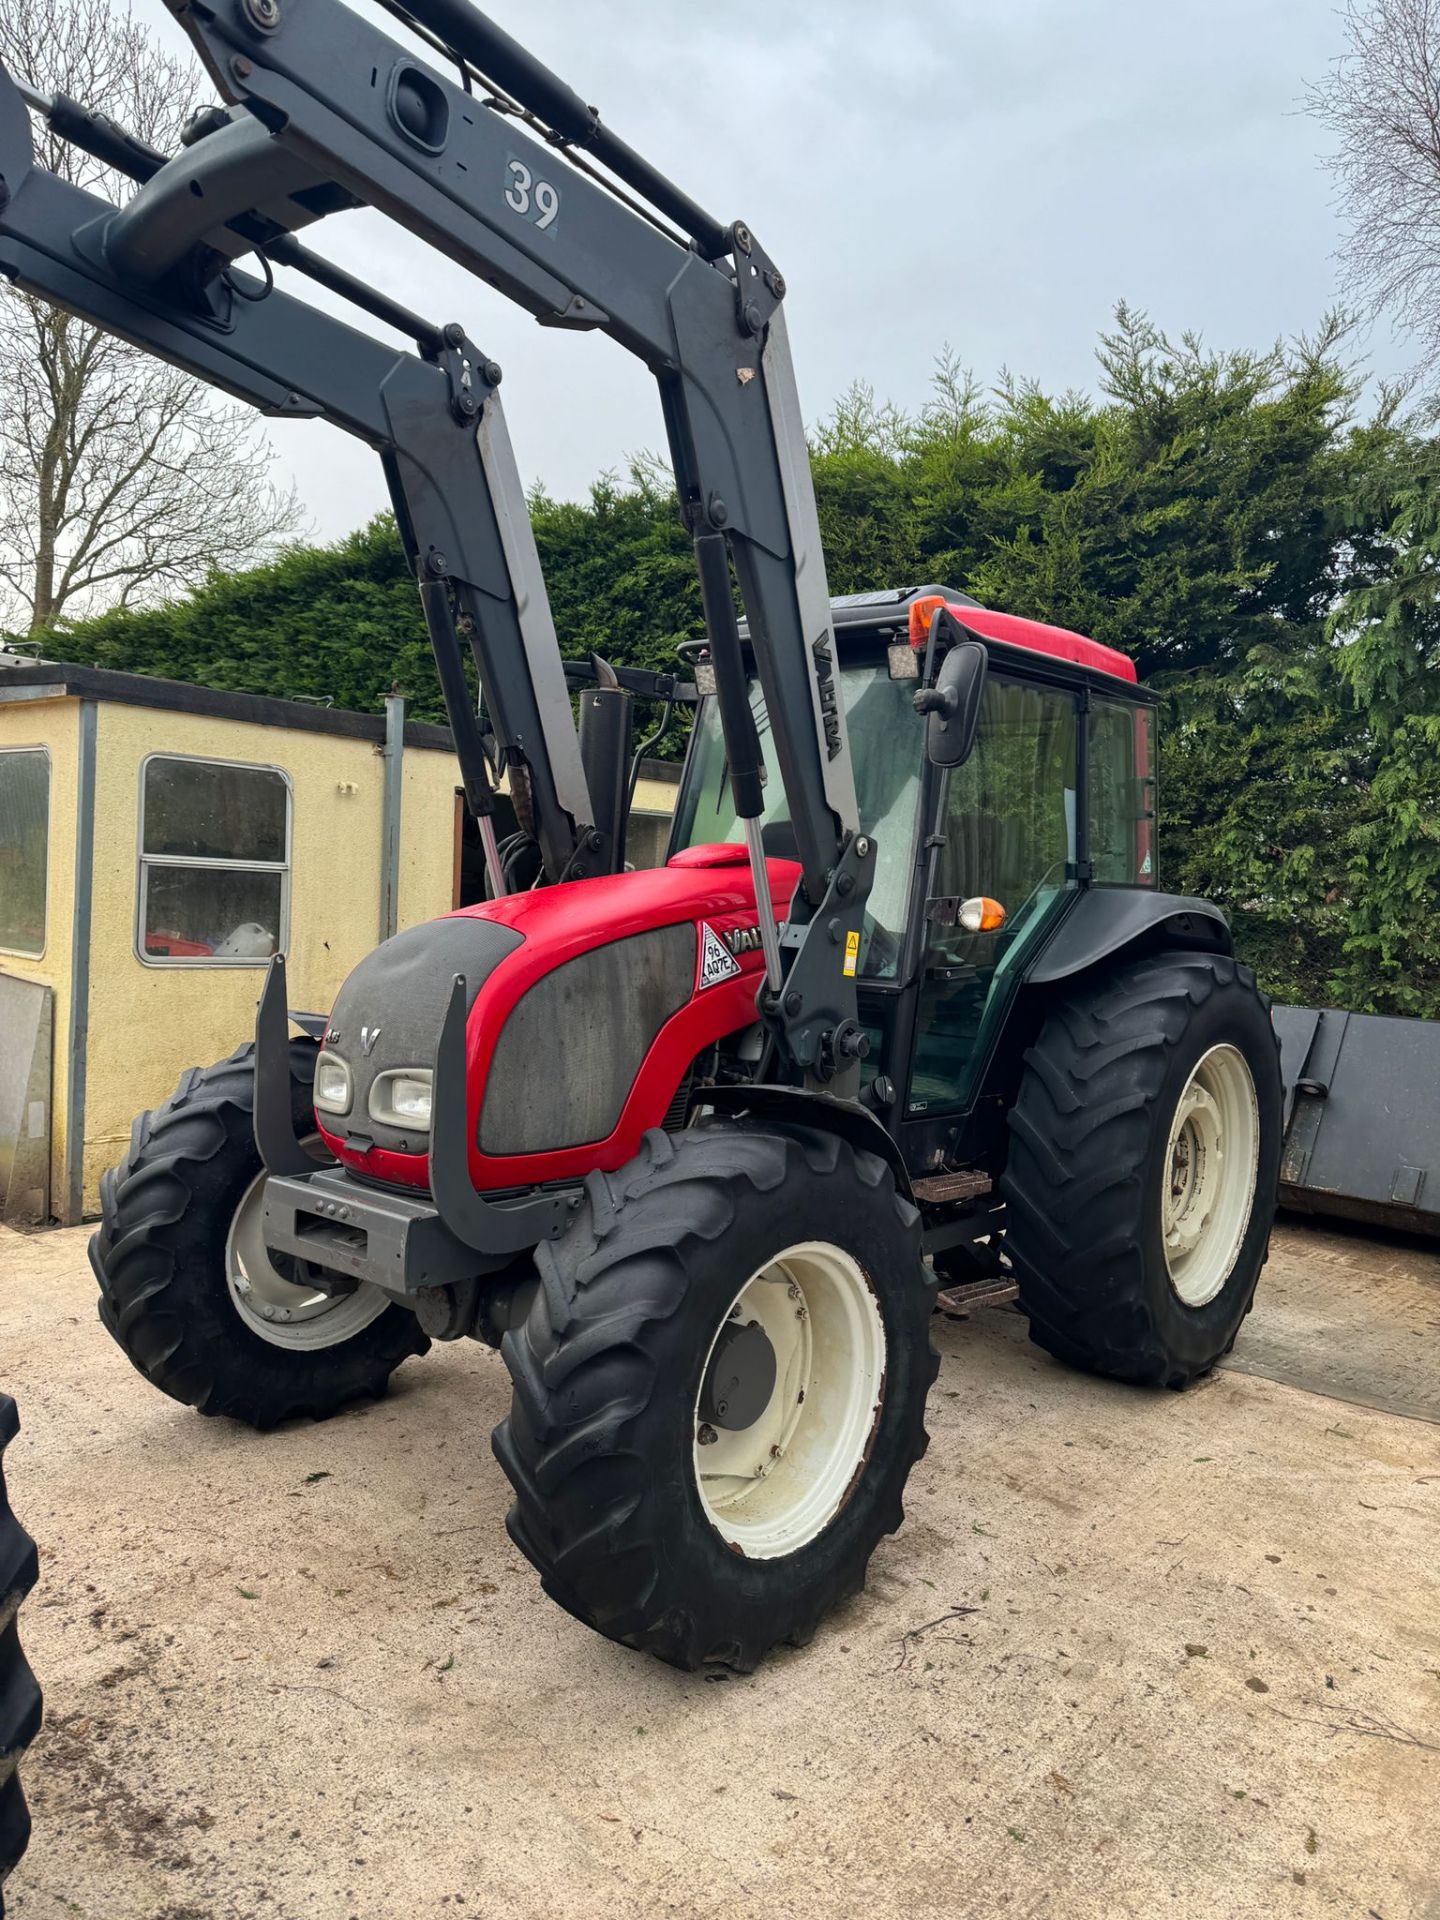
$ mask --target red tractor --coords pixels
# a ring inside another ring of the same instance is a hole
[[[509,1530],[556,1600],[598,1631],[682,1666],[748,1667],[859,1587],[923,1448],[936,1282],[1017,1293],[1037,1341],[1068,1362],[1148,1385],[1183,1387],[1227,1351],[1249,1306],[1268,1243],[1282,1137],[1279,1058],[1267,1010],[1213,906],[1156,888],[1154,702],[1112,651],[932,587],[830,602],[776,267],[746,225],[715,222],[466,0],[407,0],[403,16],[460,67],[459,87],[331,0],[175,0],[225,100],[167,160],[74,104],[25,95],[34,111],[142,183],[115,209],[37,169],[0,83],[0,272],[273,411],[321,414],[380,450],[423,605],[492,897],[385,942],[351,973],[328,1016],[289,1016],[282,959],[267,974],[255,1040],[139,1120],[92,1246],[104,1321],[140,1372],[178,1400],[261,1427],[381,1392],[396,1366],[437,1338],[478,1337],[502,1348],[515,1396],[493,1444],[516,1493]],[[643,357],[659,381],[681,508],[694,540],[707,634],[683,651],[701,700],[665,867],[624,871],[632,702],[695,690],[595,663],[575,714],[489,361],[456,325],[437,329],[310,253],[294,231],[357,201],[380,207],[553,325],[600,328]],[[417,342],[398,356],[244,270],[247,253],[306,272]],[[505,765],[537,884],[516,892],[515,846],[493,832],[493,770]]]

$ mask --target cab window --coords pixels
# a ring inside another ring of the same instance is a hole
[[[1095,885],[1156,886],[1154,825],[1156,816],[1155,709],[1096,697],[1087,718],[1088,734],[1089,855]]]
[[[992,674],[986,684],[978,738],[970,760],[949,774],[943,818],[944,843],[939,852],[927,915],[924,965],[909,1109],[916,1116],[964,1106],[1029,958],[1076,886],[1077,709],[1073,694]],[[968,932],[954,921],[954,902],[985,895],[1004,907],[1004,923],[994,931]]]
[[[845,704],[860,828],[876,840],[879,856],[867,909],[858,970],[864,978],[884,980],[895,977],[903,941],[924,758],[923,732],[912,705],[914,681],[891,680],[885,664],[845,666],[839,675]],[[698,735],[677,811],[672,851],[708,843],[744,841],[743,827],[734,811],[717,702],[708,699],[698,725]],[[767,775],[762,826],[768,854],[794,858],[795,842],[761,689],[752,683],[751,704],[757,718]]]

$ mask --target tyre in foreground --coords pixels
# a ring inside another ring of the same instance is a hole
[[[0,1920],[4,1912],[4,1882],[25,1851],[30,1837],[31,1823],[18,1770],[20,1759],[40,1728],[42,1708],[41,1694],[20,1645],[18,1619],[21,1603],[38,1578],[36,1549],[10,1508],[3,1463],[4,1450],[17,1433],[19,1424],[14,1401],[0,1394]]]
[[[688,1670],[713,1664],[749,1672],[774,1644],[804,1644],[825,1612],[860,1589],[877,1543],[901,1524],[903,1486],[925,1447],[924,1402],[939,1363],[928,1338],[935,1283],[921,1259],[919,1222],[884,1161],[821,1131],[766,1132],[717,1124],[672,1136],[651,1132],[638,1158],[616,1174],[590,1176],[581,1213],[563,1238],[539,1249],[540,1286],[526,1321],[503,1342],[514,1390],[511,1414],[496,1432],[494,1448],[516,1492],[508,1528],[556,1601],[595,1630]]]

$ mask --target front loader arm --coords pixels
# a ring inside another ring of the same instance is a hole
[[[382,449],[416,563],[453,585],[461,616],[473,612],[483,681],[500,732],[552,789],[580,857],[545,850],[548,877],[604,869],[569,717],[553,694],[560,664],[517,478],[491,394],[471,423],[483,484],[447,498],[456,465],[432,430],[419,450],[413,408],[433,420],[406,377],[383,379],[361,354],[351,360],[357,391],[324,395],[312,315],[301,352],[293,303],[233,299],[235,240],[262,228],[282,245],[329,210],[365,203],[392,218],[554,327],[601,329],[643,360],[657,379],[682,510],[694,540],[738,813],[745,822],[766,946],[768,987],[761,1008],[790,1071],[853,1092],[859,1073],[852,960],[873,869],[873,846],[860,835],[813,487],[783,318],[784,280],[746,226],[717,223],[602,126],[597,115],[465,0],[407,0],[397,11],[461,68],[460,86],[334,0],[167,0],[229,106],[209,131],[151,176],[121,209],[48,205],[48,252],[35,214],[12,225],[14,208],[37,207],[33,168],[0,223],[1,265],[28,285],[271,411],[365,416],[361,436]],[[734,566],[803,876],[781,945],[771,923],[759,828],[763,778],[730,582]],[[610,188],[585,158],[594,156],[663,217]],[[513,684],[536,691],[522,721],[504,710]],[[0,102],[0,137],[15,145],[14,107]],[[509,626],[490,602],[502,584]]]
[[[607,870],[601,852],[587,845],[594,831],[565,680],[496,384],[499,372],[456,328],[427,330],[431,358],[396,350],[277,289],[230,269],[204,302],[176,300],[115,270],[104,238],[118,212],[109,202],[35,166],[25,106],[0,69],[0,173],[7,189],[0,207],[0,272],[21,291],[48,300],[158,356],[272,417],[324,419],[380,453],[407,553],[424,578],[445,578],[463,612],[479,675],[507,751],[529,770],[542,855],[551,879],[588,862],[588,872]],[[468,788],[484,780],[475,721],[458,659],[439,663],[449,714]]]
[[[659,382],[680,499],[693,534],[721,533],[736,563],[812,911],[819,904],[843,839],[857,824],[847,738],[835,686],[828,594],[803,430],[780,306],[785,282],[744,225],[721,227],[636,156],[598,144],[643,193],[698,229],[689,247],[565,161],[562,152],[407,53],[395,41],[333,0],[167,0],[224,97],[269,127],[276,143],[311,173],[385,213],[532,312],[544,325],[604,330],[648,365]],[[597,142],[598,117],[464,0],[406,0],[405,12],[482,76],[499,62],[507,85],[527,90],[540,113],[570,114],[559,134]],[[158,180],[143,188],[127,217],[127,243],[163,274],[205,237],[204,199],[160,190]],[[270,185],[256,159],[257,187]]]

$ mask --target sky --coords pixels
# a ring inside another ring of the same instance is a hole
[[[1255,347],[1314,328],[1339,291],[1338,228],[1323,130],[1304,110],[1304,93],[1341,51],[1341,21],[1325,0],[1053,0],[786,0],[751,8],[697,8],[691,0],[491,0],[490,13],[601,110],[604,121],[720,218],[746,220],[786,275],[788,321],[805,415],[813,423],[856,378],[908,410],[922,405],[937,354],[948,347],[987,386],[1005,369],[1054,390],[1095,387],[1094,343],[1122,297],[1169,331],[1197,330],[1215,347]],[[558,498],[583,498],[595,477],[664,442],[655,386],[641,365],[603,335],[554,334],[380,215],[358,210],[307,231],[306,242],[437,321],[456,319],[505,370],[505,407],[522,474]],[[318,539],[339,538],[387,503],[377,460],[323,424],[269,423],[278,478],[295,481]],[[1375,375],[1396,375],[1407,365],[1404,344],[1381,326],[1360,340]],[[186,39],[158,0],[136,0],[135,13],[177,51]],[[284,284],[355,319],[304,280]],[[403,30],[363,0],[351,1],[400,39]]]

